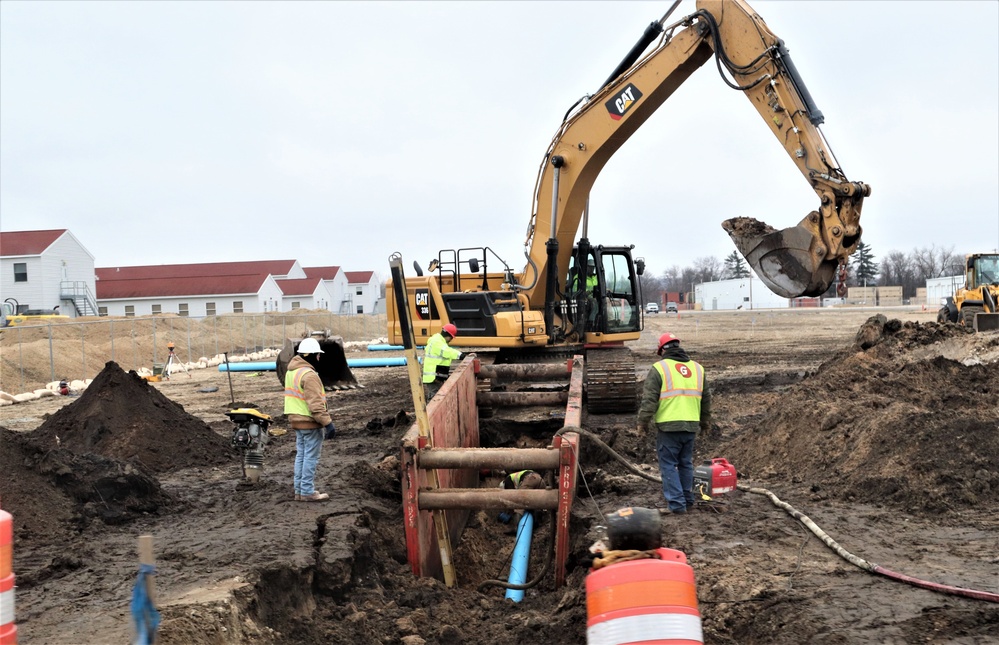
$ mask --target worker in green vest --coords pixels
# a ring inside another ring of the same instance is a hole
[[[425,395],[425,400],[429,402],[448,378],[450,365],[453,360],[462,360],[466,355],[448,345],[457,335],[457,329],[454,324],[446,323],[439,332],[431,336],[425,345],[422,369],[422,379]]]
[[[544,488],[544,480],[540,474],[532,470],[523,470],[507,474],[502,481],[500,487],[507,490],[511,489],[520,490],[534,490]],[[508,510],[504,510],[498,514],[498,520],[507,525],[514,518],[514,513]]]
[[[315,338],[306,338],[299,343],[296,356],[289,361],[285,378],[284,411],[296,435],[296,452],[294,466],[294,489],[296,501],[319,502],[329,500],[329,494],[315,490],[314,482],[317,465],[321,455],[323,440],[335,438],[336,430],[328,410],[324,386],[316,369],[324,352]]]
[[[702,365],[691,359],[681,347],[679,339],[670,332],[660,335],[658,354],[663,359],[654,364],[647,375],[637,421],[639,433],[644,432],[652,421],[657,431],[656,447],[662,480],[663,500],[659,505],[662,510],[681,515],[693,507],[693,457],[696,435],[699,430],[707,430],[711,424],[710,395]]]

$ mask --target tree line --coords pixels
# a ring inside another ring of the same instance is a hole
[[[964,274],[964,255],[956,254],[952,248],[919,248],[907,253],[892,250],[879,263],[869,244],[861,241],[847,264],[847,286],[902,286],[904,298],[915,298],[917,288],[925,287],[927,279]],[[691,293],[697,283],[749,277],[751,269],[738,251],[734,251],[722,261],[712,257],[697,258],[691,266],[681,267],[676,265],[664,270],[657,275],[647,269],[641,278],[642,292],[648,295],[647,299],[655,299],[653,295],[663,292]],[[823,296],[835,297],[835,282]]]

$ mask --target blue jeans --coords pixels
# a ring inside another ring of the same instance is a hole
[[[693,479],[693,452],[696,432],[665,432],[659,431],[657,435],[657,452],[662,480],[663,494],[671,511],[683,511],[693,506],[694,500],[692,491]]]
[[[311,495],[315,492],[314,481],[317,464],[321,455],[324,431],[322,428],[308,430],[296,430],[296,452],[294,468],[294,487],[296,495]]]

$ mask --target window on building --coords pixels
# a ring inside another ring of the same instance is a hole
[[[178,303],[178,315],[184,317],[189,316],[189,307],[188,303]]]
[[[216,304],[213,302],[206,302],[206,316],[216,316]]]
[[[357,288],[356,286],[356,295],[363,295],[363,288],[362,286],[358,286]]]
[[[151,312],[153,315],[157,315],[162,313],[162,306],[159,304],[155,304],[151,305]]]
[[[356,313],[361,314],[363,313],[363,305],[357,305],[356,309]]]
[[[108,315],[108,311],[107,307],[101,306],[103,307],[98,307],[98,315],[101,317],[107,317]]]
[[[291,302],[291,306],[292,310],[301,308],[300,302],[298,301],[293,301]]]
[[[14,282],[28,282],[27,269],[27,263],[13,263]]]
[[[128,317],[134,317],[135,315],[135,309],[133,305],[126,305],[125,308],[125,316]]]
[[[233,304],[233,313],[243,313],[243,302],[241,301],[234,301]]]

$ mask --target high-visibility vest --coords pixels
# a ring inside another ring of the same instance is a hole
[[[459,356],[460,352],[449,347],[442,334],[438,333],[430,337],[425,347],[422,371],[422,383],[431,383],[436,379],[438,366],[450,366],[452,360]]]
[[[305,397],[304,389],[302,386],[302,380],[307,373],[314,371],[309,368],[305,367],[292,370],[287,372],[285,377],[284,406],[284,414],[294,414],[302,416],[310,416],[312,415]]]
[[[535,472],[531,470],[523,470],[513,473],[509,474],[508,476],[514,485],[515,488],[519,487],[520,482],[523,477],[529,473]]]
[[[662,379],[659,401],[659,405],[655,418],[656,423],[679,421],[699,421],[700,417],[704,378],[703,367],[695,361],[682,362],[671,359],[665,359],[653,364]]]

